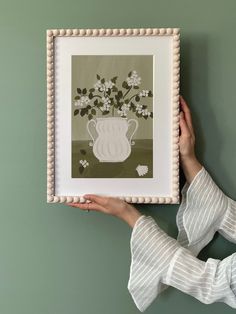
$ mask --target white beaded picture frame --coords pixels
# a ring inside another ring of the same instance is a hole
[[[180,28],[136,28],[134,29],[53,29],[47,30],[47,203],[85,202],[83,195],[87,193],[117,197],[130,203],[179,204],[179,92],[180,70]],[[71,145],[70,137],[71,127],[71,100],[70,96],[71,56],[77,54],[97,55],[142,54],[151,54],[155,56],[154,77],[154,87],[157,92],[158,96],[153,103],[153,116],[155,117],[155,109],[158,114],[153,120],[154,127],[153,132],[153,159],[154,165],[153,178],[130,179],[126,178],[88,178],[84,179],[76,178],[71,178]]]

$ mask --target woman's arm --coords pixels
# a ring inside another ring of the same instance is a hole
[[[225,237],[232,242],[236,242],[236,202],[228,198],[223,192],[215,183],[206,169],[200,163],[197,159],[195,153],[195,137],[190,108],[184,99],[180,96],[180,105],[182,110],[180,118],[180,127],[181,131],[180,142],[180,159],[182,168],[186,178],[186,182],[181,192],[182,198],[180,206],[178,211],[176,220],[179,231],[178,240],[182,246],[186,247],[192,251],[196,256],[201,249],[211,241],[216,231],[218,231]]]
[[[195,154],[195,136],[194,131],[191,114],[189,107],[181,95],[180,98],[180,106],[181,110],[180,115],[180,129],[181,131],[179,144],[180,150],[180,161],[187,183],[190,184],[198,172],[201,170],[202,166],[198,160]]]
[[[130,244],[131,248],[131,257],[130,276],[128,284],[128,288],[137,307],[143,312],[164,289],[169,285],[174,287],[196,298],[200,301],[207,304],[215,302],[223,302],[236,309],[236,253],[221,261],[209,258],[206,262],[202,261],[197,258],[188,250],[184,248],[174,239],[170,237],[162,230],[159,227],[152,217],[148,216],[142,216],[137,221],[132,232],[131,240]]]
[[[89,201],[90,202],[82,203],[70,203],[66,204],[69,205],[73,207],[77,207],[84,210],[93,210],[101,212],[105,214],[109,214],[114,216],[122,220],[128,224],[132,229],[138,219],[141,215],[141,213],[132,205],[118,198],[112,197],[107,197],[91,194],[87,194],[83,196],[85,199]]]

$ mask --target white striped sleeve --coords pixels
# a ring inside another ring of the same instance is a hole
[[[142,312],[147,308],[160,292],[162,292],[167,286],[163,284],[164,277],[167,275],[167,271],[171,261],[175,253],[180,247],[176,240],[168,236],[164,231],[160,229],[153,218],[149,216],[142,215],[136,222],[132,232],[130,244],[131,250],[131,258],[130,275],[128,283],[128,289],[138,309]]]
[[[234,243],[236,243],[236,201],[232,200],[233,199],[228,198],[229,202],[229,205],[227,210],[222,220],[218,229],[219,233],[223,235],[225,238]]]
[[[187,248],[195,254],[193,255],[197,255],[203,247],[207,245],[212,239],[216,231],[222,228],[222,232],[229,235],[228,238],[234,234],[234,238],[235,240],[236,218],[235,209],[236,205],[235,201],[230,200],[215,183],[206,169],[203,166],[192,181],[190,185],[186,182],[181,192],[182,196],[182,200],[178,211],[176,220],[179,231],[178,237],[177,239],[182,246]]]
[[[224,302],[232,307],[236,308],[236,253],[228,257],[222,261],[213,259],[209,259],[205,262],[199,260],[188,250],[184,248],[174,239],[168,236],[165,232],[161,230],[152,217],[143,215],[137,221],[133,229],[131,237],[131,255],[132,257],[130,269],[130,276],[128,284],[128,289],[138,309],[143,312],[164,289],[170,285],[196,298],[204,303],[220,302]]]
[[[176,288],[187,294],[191,295],[203,303],[208,304],[215,302],[223,302],[236,309],[236,253],[233,254],[221,261],[216,259],[210,258],[205,262],[198,259],[188,250],[183,248],[177,252],[172,260],[166,279],[164,283]]]

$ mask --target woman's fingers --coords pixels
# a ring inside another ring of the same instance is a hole
[[[86,194],[82,197],[84,197],[84,199],[88,200],[91,202],[77,203],[68,203],[69,206],[76,207],[81,209],[90,210],[94,210],[104,212],[106,212],[106,207],[108,204],[108,197],[105,197],[93,194]]]
[[[85,194],[83,197],[86,199],[96,203],[102,206],[106,206],[108,203],[108,197],[101,196],[93,194]]]
[[[190,135],[191,135],[191,133],[187,124],[184,117],[184,113],[182,111],[180,114],[180,122],[181,136],[186,136],[186,137]]]
[[[100,205],[94,202],[89,202],[91,203],[67,203],[67,205],[78,208],[86,210],[91,210],[104,211],[104,208]]]
[[[185,119],[189,129],[192,134],[194,134],[193,125],[192,123],[191,112],[189,108],[189,107],[186,102],[182,96],[180,96],[180,102],[182,110],[183,110]]]

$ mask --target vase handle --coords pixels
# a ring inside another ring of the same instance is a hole
[[[135,125],[135,127],[133,133],[131,134],[129,139],[130,145],[134,145],[135,143],[135,141],[132,141],[132,138],[136,131],[138,127],[138,121],[135,119],[129,119],[128,122],[128,129],[129,127],[133,121]]]
[[[89,134],[92,139],[92,142],[89,142],[89,146],[93,146],[95,141],[95,139],[92,134],[90,130],[90,125],[93,124],[94,126],[95,131],[96,129],[96,121],[93,119],[92,119],[88,121],[86,127],[87,125],[87,130]]]

